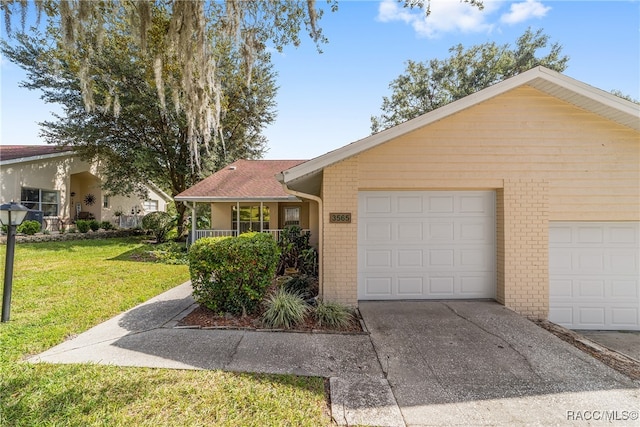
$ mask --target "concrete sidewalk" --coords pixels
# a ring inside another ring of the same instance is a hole
[[[91,363],[126,366],[184,369],[217,369],[229,371],[317,376],[329,379],[332,416],[338,425],[402,426],[407,425],[483,425],[566,424],[570,413],[598,410],[637,412],[640,395],[638,384],[496,302],[490,301],[407,301],[361,302],[360,310],[370,334],[341,334],[273,332],[246,330],[187,329],[177,327],[178,321],[195,307],[190,284],[185,283],[32,358],[28,362],[71,363]]]
[[[386,426],[405,425],[388,382],[385,378],[368,334],[357,335],[262,332],[249,330],[216,330],[176,328],[178,321],[194,308],[190,283],[185,283],[154,298],[28,360],[33,363],[41,362],[56,363],[91,363],[124,366],[183,369],[218,369],[228,371],[299,375],[329,378],[330,382],[332,417],[340,425],[367,425]]]

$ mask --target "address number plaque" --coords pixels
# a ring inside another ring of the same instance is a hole
[[[330,213],[330,223],[351,223],[351,213]]]

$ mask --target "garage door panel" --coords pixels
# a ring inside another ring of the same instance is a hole
[[[614,298],[624,299],[628,298],[632,300],[640,299],[640,283],[636,280],[615,280],[615,279],[611,281],[611,297]]]
[[[420,276],[416,277],[398,277],[397,282],[397,294],[402,298],[411,298],[423,295],[424,291],[424,278]]]
[[[397,267],[401,268],[405,267],[406,268],[422,268],[424,264],[423,259],[425,255],[422,249],[401,249],[397,251]]]
[[[609,242],[617,244],[634,245],[638,246],[638,234],[634,227],[628,226],[618,226],[614,227],[611,227],[609,231]]]
[[[366,210],[369,215],[382,214],[390,214],[391,212],[392,201],[390,196],[381,196],[370,196],[365,199],[366,206]]]
[[[577,312],[578,318],[578,323],[585,326],[585,327],[601,329],[605,326],[605,308],[600,306],[594,306],[584,305],[580,306]]]
[[[437,298],[447,298],[454,295],[455,283],[455,278],[452,276],[445,276],[441,277],[429,277],[429,293],[432,297]]]
[[[374,296],[388,297],[392,296],[392,278],[388,276],[384,277],[369,276],[365,280],[365,285],[367,294]]]
[[[636,307],[618,307],[611,310],[611,323],[614,327],[619,329],[628,328],[633,329],[633,327],[637,325],[640,318],[640,310]]]
[[[625,329],[640,330],[640,248],[638,244],[640,232],[640,223],[591,222],[593,223],[550,223],[549,244],[550,304],[549,319],[564,326],[575,329]]]
[[[397,233],[396,235],[398,240],[403,241],[412,241],[419,242],[423,240],[423,234],[424,224],[420,222],[406,222],[408,223],[397,224],[396,227]]]
[[[455,250],[451,249],[430,249],[429,252],[429,261],[428,266],[434,269],[445,267],[453,268],[455,264]]]
[[[427,204],[428,208],[428,213],[433,214],[450,214],[454,212],[454,195],[426,195]]]
[[[423,213],[425,209],[424,210],[423,203],[423,198],[419,196],[401,196],[397,197],[396,208],[396,213],[402,214],[409,213],[407,214]]]
[[[639,271],[638,265],[639,261],[639,257],[632,253],[632,251],[626,250],[625,251],[619,250],[611,250],[606,253],[608,264],[608,269],[612,274],[621,275],[626,275],[637,274]]]
[[[392,259],[393,255],[391,250],[368,250],[365,255],[365,265],[369,268],[388,268],[392,267]]]
[[[495,193],[488,191],[479,192],[421,191],[361,192],[359,196],[358,225],[358,298],[363,299],[416,299],[439,298],[494,298],[495,291]]]

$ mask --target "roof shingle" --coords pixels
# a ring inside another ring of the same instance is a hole
[[[34,157],[45,155],[56,154],[73,150],[72,148],[66,147],[65,148],[53,145],[0,145],[0,160],[11,160]]]
[[[285,192],[282,186],[275,178],[276,174],[306,161],[304,160],[238,160],[213,174],[176,196],[176,199],[188,200],[189,198],[234,199],[287,198],[291,196]]]

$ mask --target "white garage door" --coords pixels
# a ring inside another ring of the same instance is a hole
[[[549,319],[553,322],[572,329],[640,330],[640,223],[629,222],[551,222],[549,242],[550,304]]]
[[[359,193],[358,218],[358,298],[362,300],[494,298],[496,285],[495,252],[495,193],[491,191],[394,191],[381,192],[367,191]]]

